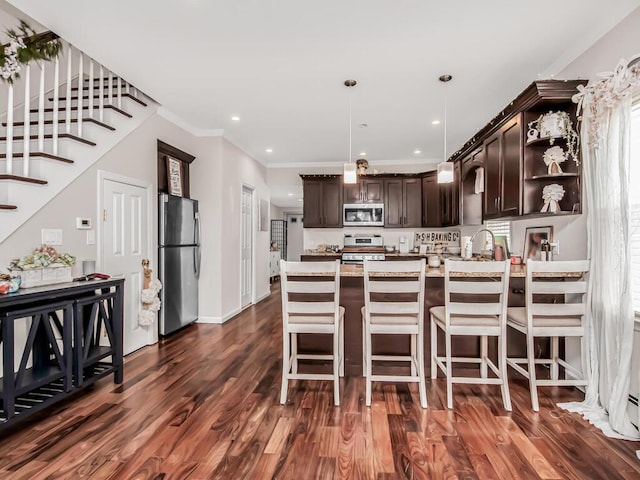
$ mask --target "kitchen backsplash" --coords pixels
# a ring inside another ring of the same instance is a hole
[[[377,234],[383,237],[385,246],[392,245],[399,249],[400,241],[400,237],[405,237],[408,243],[408,248],[410,249],[421,244],[424,237],[426,243],[440,234],[447,240],[435,242],[436,243],[446,243],[452,245],[459,245],[460,229],[392,229],[377,227],[364,228],[365,227],[349,228],[338,229],[316,228],[304,228],[304,250],[311,250],[316,249],[320,244],[338,245],[342,248],[345,234]],[[452,239],[450,244],[448,238]]]

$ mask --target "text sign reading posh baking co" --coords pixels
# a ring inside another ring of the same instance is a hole
[[[414,245],[426,244],[427,245],[432,246],[436,244],[440,244],[443,246],[460,246],[460,231],[456,230],[457,231],[430,231],[416,232],[415,234]]]

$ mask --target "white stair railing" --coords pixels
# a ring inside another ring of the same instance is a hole
[[[6,94],[0,96],[0,115],[4,120],[5,139],[4,158],[0,160],[0,174],[4,174],[31,177],[33,159],[36,154],[47,154],[58,156],[61,137],[76,136],[84,139],[86,119],[105,123],[105,109],[112,107],[122,109],[124,96],[137,96],[137,90],[104,66],[64,40],[59,57],[50,62],[33,63],[22,68],[21,77],[12,83],[0,84],[0,88],[5,88]],[[38,73],[32,82],[31,71],[34,67]],[[16,162],[21,160],[21,168]]]

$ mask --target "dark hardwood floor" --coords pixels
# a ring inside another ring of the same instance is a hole
[[[342,406],[334,407],[330,382],[297,381],[290,384],[288,405],[279,405],[281,335],[279,290],[270,297],[224,325],[195,325],[159,345],[148,347],[126,358],[125,383],[119,387],[106,378],[86,392],[0,437],[0,479],[242,479],[319,479],[344,478],[388,480],[393,479],[639,479],[640,462],[634,453],[639,444],[608,439],[578,416],[556,408],[555,402],[581,399],[581,393],[569,388],[543,388],[539,414],[531,412],[526,382],[519,377],[510,382],[514,411],[504,412],[498,386],[454,386],[455,410],[447,411],[444,380],[427,381],[429,409],[420,408],[416,384],[375,384],[372,407],[364,406],[364,380],[359,377],[346,378],[341,385]]]

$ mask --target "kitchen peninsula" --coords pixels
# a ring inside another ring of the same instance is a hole
[[[362,374],[362,331],[361,308],[364,304],[364,268],[360,265],[341,265],[340,296],[340,303],[345,309],[345,374],[358,376]],[[430,338],[428,326],[430,307],[444,304],[444,265],[437,268],[427,268],[426,276],[425,301],[425,359],[430,357]],[[508,306],[524,306],[524,278],[526,274],[526,267],[522,265],[511,265]],[[389,335],[374,339],[374,350],[386,354],[396,354],[409,351],[409,340],[404,336]],[[479,339],[472,337],[453,337],[452,346],[454,354],[468,356],[479,356]],[[508,329],[508,356],[525,356],[525,337]],[[328,349],[329,341],[316,335],[311,338],[300,338],[300,350],[319,351]],[[548,346],[543,338],[538,346],[546,355]],[[327,255],[319,254],[317,260],[331,261]],[[566,274],[551,274],[561,282]],[[495,357],[495,345],[490,344],[490,356]],[[549,296],[549,303],[555,303],[561,300],[553,296]],[[439,350],[444,349],[444,338],[439,338]],[[408,254],[414,259],[420,256],[416,254]],[[426,369],[430,368],[427,361]],[[386,274],[392,276],[398,274]]]

